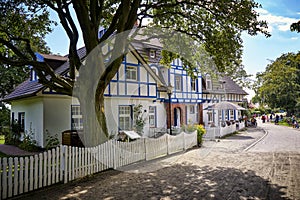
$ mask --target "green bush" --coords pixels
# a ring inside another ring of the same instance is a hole
[[[24,134],[24,138],[22,142],[19,144],[19,148],[23,149],[23,150],[32,152],[37,151],[39,150],[39,146],[38,148],[36,140],[33,139],[33,134],[31,133],[29,134]]]
[[[197,130],[197,140],[198,146],[201,146],[203,142],[203,136],[206,132],[206,131],[203,125],[199,124],[201,125],[195,125],[195,129]]]
[[[47,136],[46,141],[46,148],[45,146],[46,150],[47,150],[57,147],[60,143],[58,138],[58,134],[55,134],[55,136],[50,135],[47,129],[46,131]]]

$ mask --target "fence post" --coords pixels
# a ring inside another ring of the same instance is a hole
[[[113,169],[116,169],[117,165],[116,161],[117,163],[116,158],[116,147],[117,143],[116,145],[116,140],[112,140],[112,145],[111,145],[113,149],[113,157],[112,155],[113,159],[112,157],[113,161]]]
[[[19,190],[18,185],[19,178],[18,174],[19,176],[18,172],[18,168],[19,162],[18,157],[15,157],[14,160],[14,194],[13,192],[14,196],[18,194],[18,188]]]
[[[64,151],[64,183],[67,183],[68,181],[68,169],[67,165],[68,161],[67,162],[68,158],[68,151],[66,146],[63,147]]]
[[[2,197],[3,199],[7,198],[7,158],[5,158],[7,157],[3,158],[2,178],[2,188],[3,186]]]

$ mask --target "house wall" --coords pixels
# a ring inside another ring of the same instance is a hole
[[[43,140],[41,141],[42,146],[45,147],[46,143],[47,134],[45,133],[48,132],[50,136],[51,135],[55,136],[57,134],[58,138],[61,143],[62,137],[62,132],[66,130],[70,130],[71,128],[71,105],[72,101],[71,97],[65,96],[55,96],[51,95],[53,96],[48,96],[43,98],[44,110],[44,124],[43,133],[44,133]]]
[[[36,140],[38,145],[42,144],[43,138],[43,134],[42,134],[44,129],[43,126],[44,119],[43,112],[43,101],[41,97],[34,97],[36,98],[31,98],[19,100],[11,102],[11,113],[14,113],[14,118],[18,120],[18,113],[23,112],[25,113],[25,134],[27,134],[32,133],[33,139]]]
[[[152,99],[145,99],[139,98],[141,99],[133,98],[119,98],[113,97],[115,98],[105,98],[105,111],[107,118],[107,126],[110,134],[114,134],[118,133],[119,129],[119,106],[122,105],[129,105],[133,107],[140,104],[143,105],[144,117],[146,119],[146,123],[144,127],[144,131],[143,136],[151,136],[151,129],[155,127],[149,127],[149,106],[154,106],[156,107],[156,128],[166,128],[166,111],[163,103],[157,102]]]
[[[191,84],[192,79],[187,73],[185,69],[183,69],[183,64],[180,59],[174,59],[171,64],[171,68],[169,69],[169,73],[167,82],[170,83],[167,85],[173,85],[172,102],[183,103],[200,103],[202,100],[202,76],[195,73],[196,78],[195,81],[195,90],[192,89]],[[181,89],[176,88],[176,76],[181,78]]]

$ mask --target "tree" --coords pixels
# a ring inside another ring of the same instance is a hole
[[[26,7],[22,5],[16,6],[12,2],[6,1],[2,1],[0,4],[1,11],[0,16],[1,21],[0,28],[0,52],[3,57],[5,54],[5,59],[13,60],[22,58],[22,53],[26,54],[30,49],[34,52],[47,53],[51,53],[44,40],[45,35],[51,31],[50,27],[49,12],[42,10],[38,10],[34,3],[30,4],[30,7]],[[28,78],[28,72],[29,68],[26,64],[18,66],[10,64],[6,62],[0,62],[0,77],[1,81],[0,94],[0,98],[3,97],[9,93],[19,84]],[[17,48],[20,52],[15,52],[13,48]],[[30,47],[29,44],[29,38],[30,40]]]
[[[292,31],[297,31],[299,34],[300,30],[300,19],[299,21],[291,24],[290,29]]]
[[[227,66],[232,66],[241,56],[242,41],[240,35],[242,31],[247,31],[250,35],[254,35],[260,32],[268,36],[265,28],[267,27],[266,22],[257,20],[258,15],[254,9],[261,6],[252,0],[242,1],[238,0],[218,1],[182,1],[164,0],[160,1],[142,0],[119,0],[115,1],[97,0],[59,0],[55,1],[47,0],[28,0],[20,1],[21,0],[7,1],[3,3],[12,7],[21,7],[35,5],[35,8],[45,9],[47,7],[55,11],[59,15],[60,22],[69,38],[69,61],[70,69],[69,76],[62,76],[55,73],[47,63],[37,62],[30,45],[30,38],[24,38],[12,36],[8,34],[0,41],[6,48],[15,53],[19,57],[13,59],[1,54],[0,59],[1,63],[4,63],[17,66],[30,65],[37,71],[40,83],[58,92],[69,95],[72,95],[74,84],[75,74],[75,70],[80,70],[84,64],[80,58],[77,51],[78,33],[79,31],[75,25],[75,20],[71,15],[71,7],[73,7],[82,33],[87,55],[99,44],[106,40],[113,34],[123,33],[123,37],[116,37],[109,56],[117,58],[112,62],[104,63],[104,53],[98,58],[101,60],[100,65],[105,69],[99,78],[94,84],[97,86],[95,96],[91,97],[95,100],[95,110],[100,127],[100,129],[89,131],[108,136],[105,117],[103,96],[105,89],[118,70],[124,54],[128,48],[128,37],[130,34],[129,30],[133,28],[138,20],[140,28],[143,24],[143,20],[153,19],[149,26],[172,30],[185,34],[193,38],[204,46],[205,50],[209,53],[220,71],[224,71]],[[13,43],[20,40],[26,45],[28,51],[22,52]],[[107,30],[100,39],[98,36],[99,26],[104,26]],[[90,109],[87,104],[85,109]],[[95,137],[94,141],[98,141]]]
[[[44,40],[45,35],[50,31],[49,24],[50,26],[49,16],[49,12],[39,12],[38,14],[34,14],[34,3],[30,9],[26,9],[21,5],[17,7],[3,0],[0,4],[0,10],[1,8],[0,17],[1,21],[0,26],[0,54],[7,59],[20,59],[20,55],[13,51],[12,48],[17,48],[21,52],[27,53],[28,46],[26,46],[26,42],[30,37],[32,51],[37,51],[43,53],[51,53]],[[0,87],[0,99],[14,90],[14,88],[28,78],[29,67],[25,65],[12,65],[6,62],[0,62],[0,78],[1,82]],[[0,111],[0,126],[9,126],[9,110],[4,105]],[[8,48],[8,42],[13,42]]]
[[[257,75],[258,82],[259,84],[257,88],[257,97],[256,98],[260,100],[260,103],[266,104],[273,109],[278,108],[285,109],[289,114],[297,112],[297,105],[300,95],[300,53],[295,54],[293,53],[288,53],[282,55],[266,67],[266,71]]]

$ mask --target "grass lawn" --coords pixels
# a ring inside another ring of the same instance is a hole
[[[5,142],[5,136],[4,135],[0,135],[0,144],[4,144]]]

